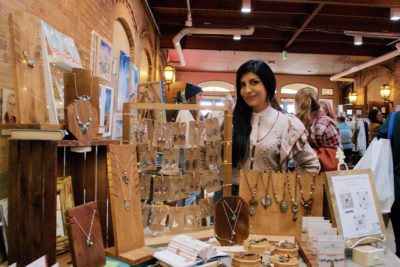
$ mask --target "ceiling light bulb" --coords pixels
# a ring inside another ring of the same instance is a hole
[[[233,37],[233,41],[234,40],[238,41],[241,40],[241,35],[236,35],[236,33]]]
[[[362,45],[363,41],[362,40],[362,36],[360,35],[355,35],[354,38],[354,45],[358,45],[356,46]]]
[[[244,13],[250,13],[251,11],[251,0],[243,0],[242,3],[242,7],[241,12]]]
[[[391,8],[390,11],[390,20],[395,21],[400,20],[400,8]]]

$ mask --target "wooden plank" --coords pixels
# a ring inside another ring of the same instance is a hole
[[[130,109],[134,109],[155,110],[204,110],[221,111],[225,111],[228,109],[227,106],[204,106],[193,104],[172,104],[152,103],[127,103]]]
[[[144,238],[139,185],[139,180],[137,166],[136,147],[133,145],[109,145],[107,154],[109,186],[110,190],[110,197],[115,245],[115,250],[118,255],[144,247]],[[123,171],[121,166],[126,169],[129,179],[127,184],[123,180]],[[124,208],[127,203],[129,204],[128,208]]]
[[[224,155],[223,167],[224,181],[223,195],[226,196],[230,196],[231,194],[232,174],[232,128],[233,130],[232,123],[232,108],[229,101],[226,101],[226,106],[227,110],[224,113],[224,150],[223,157]]]
[[[9,172],[8,174],[8,172],[4,173],[0,173],[0,199],[8,198],[10,194],[9,190],[10,186]]]
[[[173,238],[178,234],[174,233],[160,233],[155,236],[151,234],[149,234],[145,235],[145,244],[146,246],[157,247],[163,247],[167,246],[170,242],[172,238]],[[179,233],[180,234],[184,234],[195,238],[201,240],[206,240],[214,236],[214,227],[203,227],[199,228],[190,230],[184,230]]]
[[[314,251],[308,244],[308,242],[304,242],[300,241],[299,244],[299,251],[304,261],[308,267],[318,267],[318,260],[317,256],[314,252]]]
[[[111,257],[131,265],[137,265],[144,262],[148,261],[152,259],[152,256],[156,251],[150,248],[146,247],[144,247],[132,250],[129,251],[121,254],[116,253],[116,251],[115,247],[110,247],[105,250],[107,256]]]
[[[88,141],[82,142],[84,141],[74,140],[62,140],[58,141],[57,145],[61,147],[65,146],[69,147],[74,146],[72,147],[87,146],[97,146],[95,145],[101,146],[113,144],[118,144],[121,142],[118,140],[105,139],[101,138],[102,139],[96,139]]]
[[[29,124],[11,124],[13,125],[8,124],[4,124],[0,125],[0,129],[32,129],[51,130],[63,130],[65,129],[65,125],[63,124],[57,124],[39,123],[35,124],[31,123]]]
[[[40,19],[32,15],[19,11],[15,11],[10,17],[11,50],[12,54],[11,57],[13,62],[14,76],[14,86],[17,102],[17,123],[49,123],[44,80],[43,69],[41,38],[41,26]],[[29,67],[23,51],[26,51],[28,59],[32,59],[36,62],[34,67]]]
[[[302,218],[305,214],[304,210],[300,203],[300,190],[296,182],[296,176],[292,173],[288,174],[289,183],[294,197],[295,183],[297,188],[297,201],[299,208],[296,221],[292,221],[293,215],[291,208],[291,203],[287,186],[284,187],[285,177],[285,173],[272,173],[272,179],[273,183],[268,186],[270,186],[268,194],[272,197],[272,205],[265,209],[261,203],[261,199],[266,195],[266,187],[268,183],[268,173],[263,173],[262,178],[264,182],[258,181],[258,189],[255,197],[258,202],[255,215],[250,217],[250,233],[259,234],[282,235],[291,235],[295,236],[297,240],[300,240],[301,234],[301,224]],[[243,170],[241,171],[240,178],[240,182],[239,195],[248,203],[252,197],[251,191],[255,186],[259,172],[253,171],[247,171],[247,178],[252,189],[249,189]],[[323,182],[322,174],[315,177],[316,186],[313,195],[314,200],[311,212],[311,216],[322,216]],[[304,174],[300,177],[305,200],[309,197],[309,193],[311,188],[311,184],[313,180],[313,174]],[[272,188],[276,191],[278,198],[282,199],[284,190],[286,193],[285,202],[289,205],[288,213],[282,213],[278,204],[273,197]]]

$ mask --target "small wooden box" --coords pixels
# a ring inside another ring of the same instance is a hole
[[[384,260],[384,249],[382,248],[377,248],[367,245],[363,245],[365,246],[359,246],[353,249],[352,254],[352,260],[355,262],[364,266],[373,266],[383,264]]]

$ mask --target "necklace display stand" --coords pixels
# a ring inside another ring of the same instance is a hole
[[[275,172],[271,173],[265,172],[259,177],[260,172],[247,170],[245,175],[243,170],[240,171],[240,182],[239,195],[247,204],[253,197],[252,191],[258,178],[263,180],[258,182],[269,186],[269,192],[275,192],[275,197],[271,199],[271,204],[266,208],[262,205],[257,205],[255,215],[250,217],[250,233],[260,235],[271,235],[294,236],[300,240],[302,216],[322,216],[323,178],[323,174],[318,175],[310,173],[287,173],[289,174]],[[260,201],[265,198],[266,192],[263,186],[259,186],[254,197]],[[282,204],[277,202],[282,202],[284,197],[288,209],[286,213],[281,212]],[[253,188],[249,188],[248,184]],[[291,205],[296,202],[296,205]]]
[[[103,266],[106,262],[104,249],[97,203],[93,201],[74,208],[72,208],[66,211],[66,217],[68,225],[68,230],[71,247],[73,265],[78,267],[82,266]]]
[[[66,109],[67,117],[67,127],[70,132],[80,141],[88,141],[93,140],[96,136],[98,131],[99,123],[98,117],[98,113],[96,109],[91,101],[75,100],[76,101],[68,105]]]
[[[107,154],[111,209],[114,237],[114,241],[115,247],[107,248],[106,254],[129,264],[134,265],[151,259],[152,255],[155,251],[144,246],[144,237],[140,196],[140,190],[136,156],[136,145],[109,145]]]

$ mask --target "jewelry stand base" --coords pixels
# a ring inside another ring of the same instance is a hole
[[[307,266],[312,267],[317,267],[318,265],[317,256],[314,252],[311,247],[310,248],[308,244],[309,243],[300,241],[299,243],[298,241],[299,247],[299,252]]]
[[[152,249],[147,247],[143,247],[138,249],[131,250],[127,252],[117,255],[115,248],[116,247],[112,247],[105,249],[106,256],[113,258],[131,265],[135,265],[148,261],[152,259],[152,255],[156,252]]]

